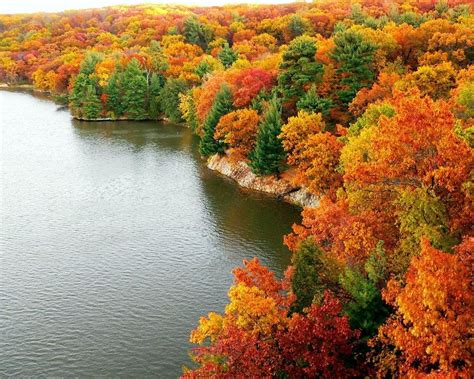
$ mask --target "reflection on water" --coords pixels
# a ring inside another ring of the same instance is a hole
[[[93,123],[72,121],[68,112],[44,99],[24,93],[0,92],[2,143],[1,163],[2,179],[0,274],[0,376],[140,376],[177,377],[187,361],[188,335],[200,316],[210,311],[221,311],[226,302],[226,291],[232,280],[231,269],[247,258],[257,256],[280,275],[289,262],[289,252],[282,246],[282,237],[298,219],[298,209],[258,194],[241,191],[233,182],[206,169],[197,152],[197,138],[185,128],[153,122],[109,122]]]

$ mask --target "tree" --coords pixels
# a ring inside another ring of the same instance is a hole
[[[183,118],[192,131],[196,133],[199,125],[193,93],[193,90],[189,90],[188,92],[179,94],[180,103],[179,104],[179,109],[181,113]]]
[[[255,110],[245,109],[239,109],[222,116],[215,130],[214,139],[223,141],[229,149],[230,155],[238,160],[247,159],[248,154],[253,150],[255,143],[258,128],[259,116]]]
[[[218,58],[224,66],[225,68],[229,68],[236,61],[238,57],[237,53],[232,50],[233,49],[229,47],[228,43],[226,43],[219,52],[217,56],[218,56]]]
[[[335,46],[333,51],[330,57],[339,65],[337,71],[342,77],[340,81],[343,88],[337,92],[340,101],[345,105],[349,104],[361,88],[368,87],[372,84],[374,76],[371,66],[376,48],[373,44],[364,40],[360,34],[352,30],[336,33],[334,40]]]
[[[474,293],[472,289],[472,275],[473,249],[464,249],[460,246],[457,254],[449,254],[433,248],[425,238],[421,243],[421,255],[413,259],[403,282],[392,279],[383,293],[384,299],[395,308],[396,312],[380,330],[378,337],[385,349],[393,352],[388,368],[383,360],[379,361],[379,368],[381,375],[393,373],[411,377],[430,374],[446,377],[469,377],[472,370],[470,364],[472,357],[469,340],[472,336],[472,310],[474,306]]]
[[[184,27],[183,34],[186,38],[186,42],[200,46],[203,51],[207,50],[209,42],[213,39],[213,32],[211,28],[207,25],[200,22],[198,20],[195,16],[191,16],[186,19],[184,23]]]
[[[281,170],[286,155],[281,141],[278,137],[281,132],[281,107],[277,99],[273,98],[270,102],[263,118],[259,125],[255,148],[250,155],[250,166],[253,172],[259,175],[279,174]]]
[[[274,81],[274,74],[266,70],[258,68],[249,68],[243,70],[236,75],[232,84],[234,91],[234,105],[237,107],[244,107],[249,105],[252,101],[261,91],[270,90]]]
[[[157,119],[161,111],[160,102],[160,92],[163,87],[164,83],[162,76],[155,73],[152,73],[149,86],[148,93],[148,113],[149,117],[153,119]]]
[[[125,68],[122,79],[123,95],[124,110],[128,118],[139,120],[145,119],[147,117],[146,98],[148,86],[142,69],[137,59],[132,59]]]
[[[102,109],[101,102],[96,92],[95,87],[91,84],[87,85],[82,104],[83,112],[84,117],[88,119],[95,119],[99,117]]]
[[[296,105],[298,110],[303,110],[308,112],[317,113],[321,113],[325,117],[329,116],[330,109],[333,107],[333,102],[331,99],[325,98],[320,97],[317,93],[315,84],[298,100]]]
[[[389,307],[383,302],[380,288],[386,283],[387,260],[381,242],[379,242],[376,249],[372,252],[364,266],[364,273],[358,269],[346,267],[343,274],[340,277],[340,283],[343,290],[350,296],[350,300],[343,306],[344,312],[348,315],[351,327],[361,331],[362,340],[366,340],[376,335],[379,327],[385,320],[389,314]]]
[[[419,92],[413,91],[407,94],[396,93],[393,99],[390,103],[396,114],[390,118],[381,116],[376,125],[362,130],[358,136],[349,139],[341,154],[341,162],[344,169],[344,179],[347,187],[360,189],[367,188],[372,192],[396,194],[405,189],[423,188],[427,191],[436,194],[446,206],[450,228],[456,228],[461,233],[467,226],[469,216],[465,207],[466,201],[470,201],[463,183],[467,182],[474,163],[471,149],[463,139],[456,135],[454,118],[447,103],[440,101],[435,102],[428,97],[422,97]]]
[[[187,370],[183,377],[192,378],[212,376],[219,377],[241,377],[243,372],[248,377],[315,377],[333,375],[340,377],[352,376],[357,373],[347,363],[352,352],[353,340],[357,339],[358,333],[350,329],[347,317],[341,315],[341,305],[330,293],[326,293],[320,305],[314,303],[301,314],[293,313],[290,317],[288,311],[293,298],[284,291],[284,282],[276,280],[274,276],[267,268],[260,265],[256,258],[251,261],[244,261],[246,268],[234,270],[235,281],[229,292],[229,302],[223,315],[212,313],[200,319],[198,327],[191,333],[191,342],[199,344],[198,348],[193,351],[192,358],[199,366],[194,370]]]
[[[306,308],[311,306],[313,302],[318,303],[321,301],[325,290],[330,290],[334,292],[338,290],[338,279],[340,268],[338,263],[329,255],[320,248],[310,237],[300,243],[298,249],[292,256],[291,281],[291,291],[295,296],[295,300],[290,310],[300,313]]]
[[[297,378],[307,377],[311,378],[328,377],[350,377],[357,376],[357,371],[350,366],[350,359],[353,352],[353,346],[352,341],[357,339],[359,335],[358,331],[351,330],[347,317],[341,315],[341,303],[327,290],[321,305],[313,304],[302,314],[294,313],[289,322],[288,330],[280,332],[279,346],[282,350],[283,362],[283,371],[288,377]]]
[[[125,111],[123,100],[122,83],[122,72],[118,68],[112,73],[105,91],[107,95],[107,106],[113,113],[113,118],[118,118],[122,116]]]
[[[323,67],[321,63],[317,61],[315,57],[316,53],[316,42],[314,38],[306,36],[296,37],[289,45],[288,49],[284,52],[280,66],[280,73],[278,77],[278,83],[286,101],[294,100],[302,96],[308,88],[310,83],[318,83],[321,79],[323,72]]]
[[[224,143],[220,140],[215,140],[214,137],[217,125],[221,117],[228,113],[232,110],[232,94],[229,87],[227,85],[223,85],[217,94],[213,105],[207,117],[203,127],[204,134],[200,142],[199,149],[202,156],[206,157],[214,154],[224,152]]]
[[[165,115],[173,122],[182,122],[182,115],[179,109],[179,105],[180,101],[179,96],[181,93],[185,93],[188,87],[185,81],[181,79],[168,78],[165,84],[161,90],[159,96],[160,100],[161,108]]]

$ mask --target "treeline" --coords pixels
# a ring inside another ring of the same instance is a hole
[[[167,119],[187,124],[200,138],[199,151],[204,158],[218,153],[248,164],[256,175],[279,175],[321,198],[319,207],[303,209],[302,220],[284,240],[292,252],[292,263],[281,281],[254,259],[234,271],[235,281],[229,292],[229,303],[222,314],[209,313],[192,333],[191,342],[201,345],[192,352],[196,366],[186,371],[184,377],[238,377],[243,374],[258,377],[471,377],[474,294],[472,290],[474,195],[474,15],[467,1],[329,1],[310,4],[250,7],[180,8],[133,7],[50,16],[3,17],[2,47],[1,76],[11,81],[22,78],[52,92],[67,92],[73,114],[81,118]],[[49,64],[41,60],[49,54],[55,58]]]

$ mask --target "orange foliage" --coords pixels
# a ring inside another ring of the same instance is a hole
[[[472,373],[471,361],[472,353],[469,340],[473,331],[472,311],[474,307],[474,293],[472,287],[473,238],[465,241],[463,246],[458,248],[457,254],[444,253],[432,247],[426,239],[421,241],[422,248],[420,257],[414,257],[403,283],[392,279],[383,294],[386,301],[395,307],[396,313],[380,330],[379,338],[385,345],[393,345],[397,354],[390,368],[402,376],[415,377],[432,374],[442,377],[470,377]],[[468,243],[471,248],[465,248]]]
[[[216,127],[214,138],[223,140],[230,148],[229,153],[235,160],[246,160],[249,153],[253,150],[257,133],[259,118],[258,114],[256,111],[248,109],[242,109],[230,113],[222,117]]]

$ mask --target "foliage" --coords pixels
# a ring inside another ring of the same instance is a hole
[[[186,82],[182,79],[177,79],[169,78],[164,85],[159,94],[161,108],[165,115],[173,122],[182,122],[182,115],[179,109],[179,95],[186,92],[188,88]]]
[[[323,68],[322,64],[316,60],[316,43],[315,39],[307,36],[301,36],[293,40],[288,47],[288,49],[284,52],[280,66],[280,73],[278,77],[278,83],[284,96],[284,99],[289,100],[299,97],[308,89],[310,83],[318,83],[321,79]]]
[[[215,139],[216,128],[221,118],[232,110],[232,93],[227,85],[223,85],[215,98],[214,103],[204,123],[203,130],[203,136],[200,142],[199,149],[202,156],[206,157],[218,153],[222,153],[224,149],[224,143],[220,140]]]
[[[148,85],[143,72],[137,59],[132,59],[127,65],[123,73],[122,81],[123,91],[123,99],[124,111],[130,118],[138,120],[147,118],[146,99]]]
[[[399,373],[403,375],[411,376],[435,374],[443,376],[468,377],[471,369],[470,362],[472,355],[469,346],[468,338],[472,325],[472,310],[474,306],[474,298],[472,288],[472,261],[473,245],[472,240],[466,240],[466,244],[470,243],[470,248],[466,249],[460,246],[458,254],[445,253],[433,248],[426,239],[422,240],[421,255],[414,258],[403,283],[392,279],[383,294],[385,300],[395,307],[396,312],[380,330],[379,338],[387,349],[393,348],[394,358],[387,367],[386,362],[380,361],[379,370]]]
[[[236,53],[230,48],[228,44],[225,44],[222,48],[218,54],[218,58],[224,66],[224,67],[229,68],[236,61],[238,57]]]
[[[230,150],[230,155],[234,157],[234,159],[239,160],[246,159],[248,155],[254,148],[259,120],[258,112],[248,109],[239,109],[222,116],[216,127],[214,138],[216,140],[222,140]]]
[[[376,46],[369,42],[364,40],[360,33],[349,30],[336,34],[334,39],[335,47],[331,55],[332,59],[338,63],[337,73],[341,76],[340,83],[342,87],[337,93],[340,101],[344,104],[349,104],[353,99],[359,90],[372,84],[374,76],[371,66]]]
[[[281,107],[276,98],[273,98],[270,102],[263,118],[259,125],[255,148],[250,155],[250,166],[253,172],[259,175],[279,174],[281,171],[285,154],[281,141],[278,137],[281,131]]]

